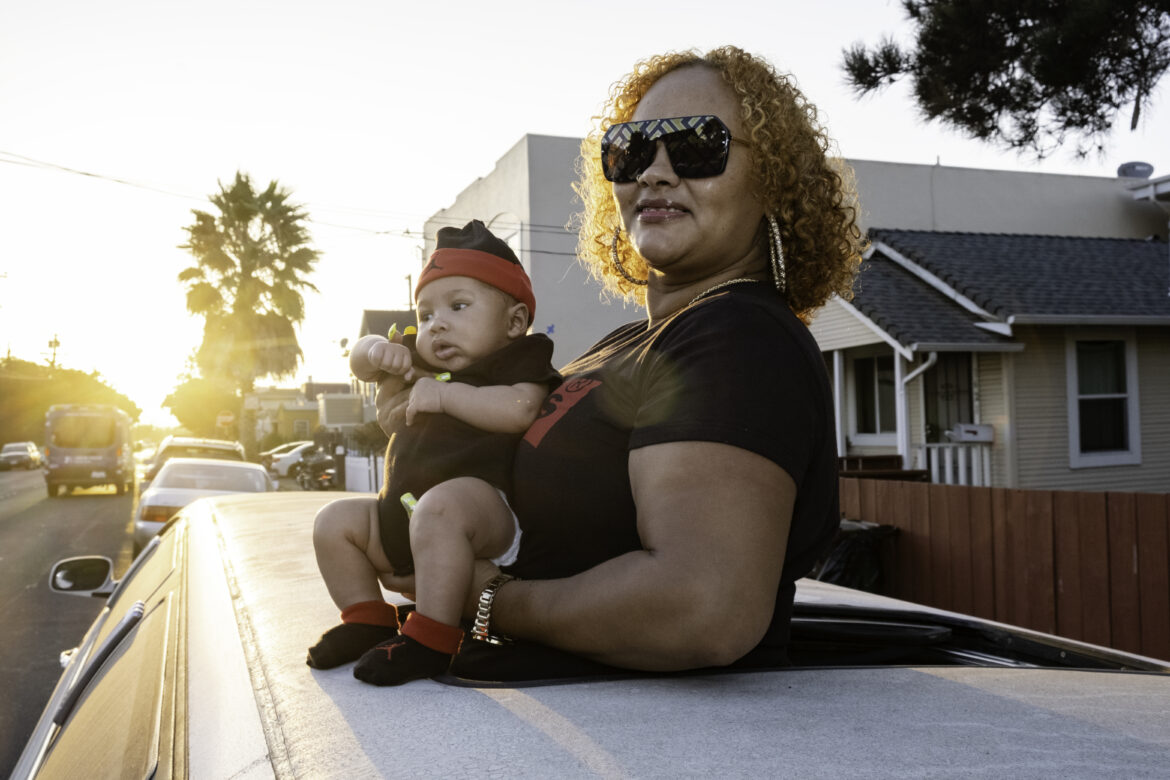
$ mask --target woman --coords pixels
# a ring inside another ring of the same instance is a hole
[[[523,441],[515,463],[513,504],[523,531],[519,561],[504,575],[481,563],[467,614],[478,615],[475,635],[527,639],[610,665],[641,670],[675,670],[737,663],[783,664],[795,580],[807,573],[839,524],[832,396],[821,354],[803,322],[834,293],[848,297],[863,245],[845,173],[827,155],[828,139],[815,123],[815,110],[789,81],[760,59],[728,46],[706,54],[678,53],[648,59],[615,88],[600,129],[584,141],[580,195],[585,204],[579,246],[582,259],[610,290],[644,301],[649,317],[616,330],[563,370],[565,379]],[[390,579],[387,587],[410,592],[409,578]]]

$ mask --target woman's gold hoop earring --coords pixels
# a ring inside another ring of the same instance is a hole
[[[648,280],[642,280],[632,277],[626,270],[621,262],[618,249],[618,245],[620,233],[620,227],[616,227],[614,232],[611,244],[611,253],[614,264],[619,273],[624,279],[632,284],[641,286],[648,284]]]
[[[769,244],[772,270],[776,287],[781,292],[786,292],[786,270],[779,225],[776,218],[769,213],[766,217],[768,223],[770,239]]]

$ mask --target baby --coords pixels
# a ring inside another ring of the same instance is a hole
[[[376,335],[361,338],[350,353],[352,373],[366,381],[382,381],[388,376],[413,381],[403,425],[392,433],[387,451],[385,484],[377,499],[342,499],[320,510],[313,536],[319,567],[331,596],[341,610],[342,623],[326,632],[308,652],[308,665],[326,669],[358,659],[354,677],[378,685],[392,685],[445,673],[464,636],[459,623],[477,558],[488,558],[502,567],[515,561],[521,533],[506,496],[516,442],[536,418],[546,394],[561,381],[551,364],[552,342],[542,334],[527,335],[535,305],[531,282],[512,250],[476,219],[461,229],[443,228],[437,234],[436,247],[415,288],[418,330],[398,344]],[[380,574],[403,576],[414,571],[417,607],[400,628],[396,608],[381,598]]]

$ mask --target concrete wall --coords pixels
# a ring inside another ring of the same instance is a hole
[[[602,289],[576,260],[576,235],[566,228],[571,216],[579,209],[571,188],[580,139],[527,134],[499,160],[493,172],[475,181],[458,195],[452,205],[432,216],[424,225],[427,257],[433,249],[434,231],[446,225],[461,225],[474,217],[482,220],[501,237],[519,232],[520,258],[533,281],[537,306],[532,331],[546,333],[555,341],[554,365],[560,368],[617,326],[645,316],[641,307],[602,299]]]

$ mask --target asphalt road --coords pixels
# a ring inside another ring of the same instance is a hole
[[[65,557],[93,554],[106,556],[114,560],[116,577],[127,569],[131,560],[130,526],[134,497],[130,495],[117,496],[112,487],[77,490],[66,496],[48,499],[41,471],[0,471],[0,777],[8,777],[61,672],[58,659],[61,651],[76,646],[103,605],[103,600],[56,594],[48,589],[48,573],[53,563]]]

